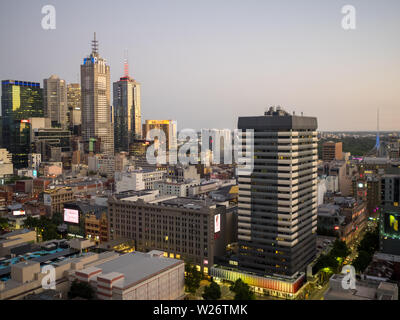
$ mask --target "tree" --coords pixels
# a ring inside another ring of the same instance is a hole
[[[37,234],[42,236],[42,240],[45,241],[56,239],[60,239],[60,236],[57,231],[57,225],[55,224],[49,219],[43,216],[38,219],[28,216],[24,223],[27,228],[36,230]]]
[[[78,297],[90,300],[93,300],[95,297],[95,293],[93,288],[89,284],[85,282],[81,282],[75,279],[71,285],[70,290],[68,293],[68,298],[71,299]]]
[[[353,265],[356,270],[356,271],[363,272],[368,266],[372,259],[372,255],[368,252],[364,251],[359,251],[357,258],[353,261]]]
[[[339,263],[337,259],[330,253],[326,255],[322,254],[318,259],[315,265],[314,266],[314,271],[317,272],[322,269],[328,268],[329,269],[333,272],[334,272],[338,269]]]
[[[185,281],[185,285],[187,289],[190,293],[194,294],[196,291],[200,286],[200,282],[202,278],[202,274],[201,272],[197,270],[195,266],[189,263],[185,263],[185,274],[186,272]]]
[[[210,285],[205,287],[204,293],[203,293],[202,297],[206,300],[216,300],[220,299],[221,295],[221,289],[219,285],[216,282],[212,281]]]
[[[9,226],[8,221],[6,218],[0,218],[0,230],[2,231],[6,229],[8,229]]]
[[[29,229],[34,229],[38,227],[39,225],[39,220],[30,216],[28,216],[24,222],[24,226]]]
[[[55,214],[54,212],[51,220],[54,224],[58,226],[59,225],[63,223],[64,221],[63,215],[59,212],[55,212]]]
[[[49,224],[43,228],[42,236],[42,240],[45,241],[53,240],[56,239],[60,239],[60,235],[57,231],[57,229],[55,225],[51,225]]]
[[[237,300],[255,300],[255,295],[248,284],[245,283],[239,278],[230,288],[231,291],[235,293],[235,295],[234,299]]]
[[[350,251],[346,244],[346,242],[338,239],[336,239],[333,245],[333,247],[330,253],[333,257],[338,258],[343,258],[347,257],[350,253]]]
[[[360,252],[363,251],[370,253],[372,255],[375,251],[379,249],[379,231],[377,227],[374,231],[366,233],[358,246],[357,250]]]

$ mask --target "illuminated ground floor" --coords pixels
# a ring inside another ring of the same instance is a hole
[[[245,272],[241,270],[215,265],[210,270],[210,274],[216,282],[227,281],[235,282],[236,280],[241,279],[246,283],[253,288],[255,293],[268,296],[271,296],[284,299],[296,299],[299,290],[303,285],[305,281],[305,273],[300,273],[294,277],[262,276]]]

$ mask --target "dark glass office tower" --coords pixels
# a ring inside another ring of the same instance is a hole
[[[44,115],[42,90],[39,83],[25,81],[9,80],[4,80],[2,84],[2,147],[7,149],[12,154],[13,164],[15,168],[22,168],[28,166],[28,155],[30,152],[30,126],[29,119],[33,117],[43,117]]]
[[[114,130],[114,144],[116,152],[129,151],[129,145],[137,139],[140,139],[142,135],[141,113],[140,84],[133,79],[126,75],[126,76],[120,78],[119,82],[113,82]]]
[[[317,203],[317,119],[313,117],[307,117],[291,115],[279,107],[272,107],[264,116],[248,117],[239,117],[238,128],[243,130],[250,129],[254,130],[254,170],[248,175],[238,175],[239,189],[238,218],[239,263],[240,270],[263,275],[276,275],[292,276],[299,271],[305,271],[307,264],[312,261],[316,253]]]

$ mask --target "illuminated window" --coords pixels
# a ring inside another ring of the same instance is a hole
[[[164,257],[168,257],[168,253],[166,252],[164,252]]]
[[[174,254],[172,253],[170,253],[169,257],[172,258],[174,258]]]
[[[176,259],[180,259],[181,258],[180,254],[176,254]]]

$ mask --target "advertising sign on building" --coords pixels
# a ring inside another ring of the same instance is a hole
[[[221,231],[221,224],[220,219],[221,221],[220,214],[214,216],[214,228],[215,228],[214,232],[217,233]]]

